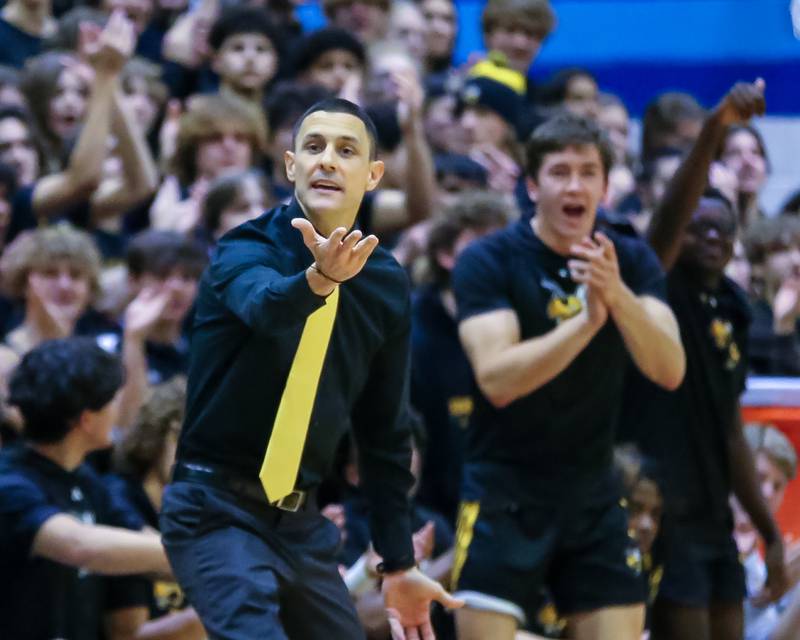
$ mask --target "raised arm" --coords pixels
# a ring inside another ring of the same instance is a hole
[[[753,115],[762,115],[765,110],[764,90],[766,84],[759,78],[752,84],[738,83],[730,90],[706,120],[694,145],[669,184],[664,197],[657,207],[646,234],[649,242],[658,256],[665,270],[670,270],[677,260],[684,231],[694,212],[707,185],[709,170],[727,129],[731,125],[749,120]]]
[[[33,208],[37,215],[49,215],[67,205],[87,199],[100,183],[103,166],[107,153],[107,142],[111,127],[112,105],[120,71],[131,54],[135,42],[134,27],[121,12],[114,12],[102,32],[96,35],[96,40],[86,44],[86,50],[94,70],[94,81],[84,124],[65,171],[41,178],[35,185],[33,193]]]
[[[117,139],[117,152],[121,160],[122,167],[120,175],[105,179],[92,197],[92,216],[95,220],[125,212],[146,199],[157,190],[159,182],[159,175],[153,158],[143,134],[133,117],[123,106],[118,90],[114,95],[112,106],[112,115],[111,132]]]
[[[398,119],[402,135],[402,140],[406,153],[405,182],[403,190],[377,190],[374,206],[373,227],[376,232],[397,230],[411,226],[429,217],[433,208],[435,188],[435,173],[431,151],[425,136],[422,118],[423,90],[415,73],[396,73],[393,78],[398,88]]]

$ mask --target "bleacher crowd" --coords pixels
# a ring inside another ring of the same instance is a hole
[[[304,32],[291,1],[189,0],[7,0],[0,13],[0,389],[2,397],[2,450],[0,461],[0,639],[205,638],[203,627],[172,578],[157,535],[161,493],[168,480],[184,410],[193,306],[199,280],[220,236],[293,196],[283,165],[297,118],[322,98],[338,96],[362,105],[375,122],[386,176],[362,201],[357,224],[391,250],[413,280],[411,401],[415,451],[414,548],[421,568],[448,586],[453,565],[465,440],[475,403],[473,373],[459,340],[451,273],[461,252],[474,240],[537,212],[526,184],[525,142],[537,126],[564,112],[597,122],[614,152],[598,222],[624,235],[647,237],[697,163],[702,166],[703,206],[734,212],[735,224],[698,223],[691,231],[732,252],[725,272],[745,293],[752,319],[747,337],[747,372],[760,375],[800,376],[800,190],[778,211],[762,211],[758,199],[771,170],[768,150],[758,129],[745,121],[727,127],[712,149],[701,132],[715,113],[685,93],[655,95],[642,118],[642,140],[631,140],[631,116],[620,98],[604,91],[589,71],[570,67],[535,85],[527,73],[559,22],[548,0],[488,0],[480,20],[486,53],[476,52],[463,66],[452,63],[460,6],[451,0],[321,0],[328,26]],[[344,440],[337,465],[319,492],[320,508],[342,530],[341,570],[370,639],[389,636],[353,443]],[[654,600],[661,572],[658,537],[662,514],[661,474],[645,454],[626,444],[617,451],[629,519]],[[786,546],[789,595],[769,604],[746,600],[746,638],[797,638],[800,611],[800,548]],[[797,456],[790,442],[771,426],[751,425],[745,429],[773,514],[796,471]],[[753,524],[735,502],[732,509],[751,596],[762,588],[766,574]],[[521,624],[520,636],[564,637],[563,622],[545,593],[540,611]],[[435,610],[439,638],[455,637],[451,617]],[[719,340],[738,363],[723,326]],[[97,412],[115,398],[114,415]]]

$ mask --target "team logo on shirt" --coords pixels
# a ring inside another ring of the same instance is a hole
[[[741,358],[741,354],[737,344],[733,338],[733,328],[731,322],[717,318],[713,318],[710,327],[710,334],[717,348],[724,354],[726,358],[724,367],[728,370],[732,370],[736,368]]]
[[[156,581],[153,586],[156,605],[161,611],[173,611],[181,609],[185,603],[185,597],[180,587],[177,583],[168,581]]]
[[[541,286],[552,293],[546,308],[547,315],[549,319],[558,323],[573,317],[577,315],[585,307],[586,291],[585,286],[581,285],[576,289],[574,293],[568,294],[564,290],[558,283],[548,279],[542,279]]]
[[[454,420],[460,428],[465,429],[469,426],[469,420],[474,408],[473,398],[470,396],[455,396],[448,399],[448,410],[450,418]]]

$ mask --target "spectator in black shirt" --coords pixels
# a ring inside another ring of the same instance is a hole
[[[376,158],[375,128],[359,106],[335,98],[313,105],[297,123],[293,148],[285,153],[286,174],[295,184],[295,200],[235,229],[221,240],[214,260],[202,279],[193,324],[187,414],[179,443],[174,481],[165,493],[161,519],[163,537],[179,581],[211,634],[242,640],[265,634],[273,638],[364,637],[334,560],[340,532],[313,505],[315,489],[330,467],[339,440],[351,422],[359,448],[364,490],[370,503],[373,538],[385,572],[383,587],[394,631],[399,639],[428,627],[431,599],[456,607],[459,603],[414,568],[407,492],[411,485],[409,432],[406,419],[409,312],[408,282],[402,270],[386,251],[376,248],[377,238],[350,231],[365,191],[376,188],[384,167]],[[283,474],[273,466],[289,444],[287,439],[279,451],[270,449],[278,425],[282,436],[288,396],[312,414],[297,419],[297,443],[303,442],[302,460],[292,459]],[[322,344],[312,351],[321,368],[313,372],[306,361],[310,328],[332,311]],[[267,487],[280,478],[295,487],[286,494],[267,497]],[[307,399],[295,395],[295,380],[306,380],[303,389],[319,392]]]
[[[642,241],[613,232],[596,232],[597,209],[605,192],[613,159],[610,144],[594,122],[566,114],[539,126],[527,144],[529,191],[537,206],[536,215],[474,242],[463,253],[453,270],[453,286],[458,306],[460,338],[473,369],[479,392],[468,440],[461,511],[458,524],[454,578],[468,605],[455,615],[461,639],[507,639],[538,611],[543,587],[549,587],[559,612],[568,618],[573,638],[639,640],[644,616],[644,587],[639,563],[628,563],[627,517],[619,506],[619,486],[612,471],[612,446],[623,389],[625,365],[632,360],[647,377],[667,389],[679,386],[685,368],[676,319],[663,301],[663,275],[652,252]]]
[[[0,616],[4,637],[20,640],[51,638],[95,640],[108,628],[112,639],[137,631],[147,618],[145,582],[131,578],[114,577],[148,572],[169,575],[170,569],[159,538],[152,533],[137,531],[144,523],[113,501],[100,480],[83,462],[87,453],[109,445],[111,428],[116,416],[115,394],[124,380],[121,363],[86,337],[46,342],[26,355],[10,380],[11,403],[19,408],[26,422],[23,442],[0,452],[0,571]]]
[[[646,384],[632,384],[626,424],[639,426],[642,451],[656,459],[664,476],[666,518],[662,540],[665,568],[659,595],[653,610],[653,639],[724,639],[742,637],[742,601],[745,595],[744,576],[732,534],[733,523],[727,497],[733,491],[765,540],[769,576],[765,590],[769,597],[778,598],[786,590],[782,537],[761,496],[755,474],[753,459],[743,435],[738,397],[744,389],[747,366],[747,336],[750,314],[744,292],[723,274],[725,266],[732,254],[737,222],[732,206],[720,197],[702,198],[712,161],[728,127],[764,111],[763,82],[736,84],[704,123],[694,146],[674,177],[649,227],[648,239],[668,273],[668,297],[678,319],[687,354],[687,376],[675,394],[667,394]]]
[[[55,32],[56,23],[52,13],[52,6],[50,0],[40,0],[33,2],[22,0],[11,0],[3,7],[0,19],[0,63],[22,69],[28,58],[38,54],[41,50],[43,39]]]
[[[412,295],[412,332],[411,403],[422,417],[427,434],[427,442],[417,500],[446,516],[454,524],[459,501],[464,449],[464,439],[474,407],[472,371],[458,337],[455,297],[451,287],[450,274],[459,255],[473,241],[506,225],[515,214],[500,194],[481,192],[468,192],[460,195],[439,219],[433,222],[426,245],[428,282]]]
[[[129,289],[132,299],[125,310],[121,343],[116,346],[122,354],[126,369],[127,379],[121,399],[119,426],[128,426],[138,411],[149,386],[166,381],[176,375],[185,375],[188,370],[189,346],[184,332],[189,314],[196,297],[199,279],[207,260],[203,246],[197,241],[175,232],[149,230],[136,235],[129,246],[127,258]]]
[[[114,472],[105,476],[103,481],[112,496],[136,515],[153,531],[158,531],[158,514],[160,510],[163,490],[168,482],[175,455],[178,434],[183,417],[186,395],[186,380],[182,377],[174,377],[168,382],[155,386],[139,413],[135,423],[114,448]],[[152,582],[149,598],[149,609],[151,620],[172,614],[165,622],[183,640],[203,640],[205,633],[194,611],[188,608],[184,595],[174,580],[157,579]]]

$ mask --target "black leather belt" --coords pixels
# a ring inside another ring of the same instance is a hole
[[[295,512],[310,504],[308,491],[295,490],[279,501],[272,503],[268,503],[263,486],[259,481],[244,478],[215,467],[189,462],[176,462],[172,475],[173,481],[184,481],[198,483],[228,491],[268,505],[283,511]]]

